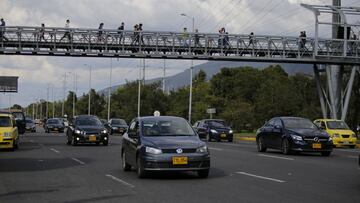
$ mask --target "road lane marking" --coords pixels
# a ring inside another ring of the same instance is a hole
[[[218,151],[223,151],[223,149],[219,148],[212,147],[208,147],[208,149]]]
[[[50,150],[56,153],[60,153],[61,152],[53,148],[50,148]]]
[[[85,165],[85,163],[81,161],[80,160],[75,158],[70,158],[73,160],[78,163],[82,165]]]
[[[105,176],[110,178],[125,185],[129,187],[134,188],[135,186],[129,183],[127,183],[127,182],[120,179],[116,177],[109,174],[106,174]]]
[[[358,159],[360,157],[356,156],[346,156],[349,158]]]
[[[280,183],[285,183],[286,181],[281,180],[267,177],[261,176],[256,175],[244,172],[235,172],[238,174],[244,175],[256,178],[268,180]]]
[[[351,149],[348,150],[344,149],[336,149],[332,151],[339,151],[353,153],[359,153],[359,150],[355,150]]]
[[[296,159],[284,157],[278,156],[268,155],[262,154],[258,154],[258,156],[266,157],[270,158],[274,158],[279,159],[288,160],[292,161]]]

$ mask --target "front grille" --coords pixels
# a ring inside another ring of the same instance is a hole
[[[349,138],[351,136],[349,135],[342,135],[343,138]]]
[[[177,154],[176,150],[178,149],[162,149],[162,152],[165,153],[172,153]],[[196,151],[196,149],[182,149],[183,151],[183,153],[195,153]]]

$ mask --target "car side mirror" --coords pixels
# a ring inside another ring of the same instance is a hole
[[[275,125],[274,128],[277,129],[282,130],[282,126],[278,125]]]
[[[129,132],[128,135],[130,138],[135,139],[139,137],[139,133],[137,132]]]

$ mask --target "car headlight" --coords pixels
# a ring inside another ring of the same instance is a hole
[[[351,137],[353,138],[357,138],[358,137],[354,134],[353,133]]]
[[[108,133],[106,129],[105,129],[100,132],[103,134],[107,134]]]
[[[303,140],[302,137],[297,135],[291,134],[292,139],[298,141],[302,141]]]
[[[112,127],[113,130],[117,130],[119,128],[117,127]]]
[[[332,137],[336,138],[340,138],[340,134],[336,133],[332,135],[334,136]]]
[[[208,151],[208,150],[207,146],[204,146],[197,148],[196,152],[201,153],[207,153]]]
[[[330,137],[329,136],[328,141],[332,141],[332,138]]]
[[[154,154],[161,154],[162,152],[162,150],[160,149],[155,148],[151,147],[146,147],[145,151],[147,152],[145,153]]]
[[[209,130],[212,132],[210,133],[219,133],[215,130],[213,129]]]
[[[11,137],[12,135],[12,133],[8,132],[4,132],[3,136],[4,134],[4,137]]]
[[[229,133],[232,134],[233,132],[233,130],[230,130]]]
[[[77,134],[81,134],[81,131],[79,130],[75,130],[76,135]]]

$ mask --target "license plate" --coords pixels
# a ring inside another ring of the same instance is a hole
[[[349,144],[349,142],[348,141],[344,141],[343,144]]]
[[[322,147],[321,143],[313,143],[312,146],[313,149],[321,149]]]
[[[188,164],[188,157],[172,157],[173,166],[174,165],[183,165]]]
[[[93,135],[89,137],[89,141],[96,141],[96,137],[97,136]]]
[[[221,134],[222,139],[223,138],[226,138],[226,134]]]
[[[54,128],[55,131],[59,130],[57,129],[59,128]]]

